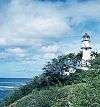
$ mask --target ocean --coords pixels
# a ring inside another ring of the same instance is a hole
[[[1,101],[7,96],[8,96],[13,89],[16,88],[20,87],[21,85],[25,85],[26,83],[27,82],[31,80],[30,78],[0,78],[0,101]]]

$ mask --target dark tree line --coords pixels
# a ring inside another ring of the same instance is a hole
[[[64,70],[64,69],[68,71],[69,68],[72,67],[76,69],[77,69],[78,64],[79,65],[82,58],[82,53],[74,54],[75,53],[71,53],[67,55],[58,56],[57,58],[52,59],[52,61],[47,63],[45,66],[44,68],[43,66],[43,69],[44,73],[48,75],[51,74],[63,74]]]

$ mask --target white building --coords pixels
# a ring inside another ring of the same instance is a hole
[[[75,73],[76,71],[77,70],[73,67],[69,67],[66,71],[66,66],[65,69],[63,73],[63,75],[69,75],[71,73]]]
[[[91,54],[92,53],[91,50],[92,49],[90,45],[91,40],[90,42],[90,37],[86,32],[83,36],[82,45],[82,49],[81,47],[82,51],[82,58],[81,65],[82,69],[87,70],[90,65],[89,61],[92,59]]]
[[[90,45],[91,40],[90,42],[90,36],[86,33],[85,33],[82,38],[82,49],[81,47],[82,51],[82,59],[81,60],[78,64],[76,68],[75,68],[72,66],[68,67],[70,68],[65,67],[64,70],[63,75],[70,75],[68,74],[76,72],[76,69],[79,69],[88,70],[88,69],[90,65],[90,61],[93,59],[95,59],[96,53],[94,52],[92,52],[92,49]]]

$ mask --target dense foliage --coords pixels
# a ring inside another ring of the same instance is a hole
[[[78,53],[77,55],[73,53],[69,53],[71,54],[59,56],[56,58],[52,59],[52,61],[47,63],[43,69],[44,73],[48,74],[46,75],[53,74],[63,74],[64,70],[68,71],[69,67],[77,68],[77,67],[79,64],[82,56],[81,53]]]
[[[65,107],[65,105],[68,107],[70,107],[70,104],[74,105],[71,107],[99,107],[100,101],[100,90],[100,69],[99,71],[100,65],[100,55],[99,53],[93,61],[91,61],[91,68],[87,71],[85,71],[77,69],[77,66],[81,59],[81,55],[80,53],[76,55],[75,54],[71,54],[60,56],[57,58],[52,59],[52,61],[50,62],[43,68],[44,72],[38,77],[39,76],[34,77],[32,81],[24,86],[20,87],[19,89],[15,90],[14,91],[11,95],[6,98],[5,103],[7,105],[8,105],[16,101],[21,98],[23,99],[21,101],[20,99],[15,107],[28,107],[30,103],[30,106],[33,107]],[[65,70],[69,71],[69,67],[74,67],[76,70],[76,72],[69,75],[63,75],[63,71]],[[63,87],[65,87],[66,90],[63,91]],[[62,90],[59,94],[59,92],[60,88]],[[53,97],[52,93],[55,93]],[[27,94],[28,96],[24,98]],[[56,87],[56,88],[54,87],[55,85]],[[65,86],[68,85],[70,86]],[[52,90],[51,88],[52,86]]]
[[[98,54],[96,54],[96,58],[95,59],[91,61],[91,67],[94,69],[100,69],[100,53]]]
[[[58,87],[56,86],[57,87],[52,87],[46,90],[43,90],[45,89],[39,91],[37,90],[33,90],[32,93],[13,104],[11,105],[14,107],[100,107],[100,80],[99,80],[100,78],[96,77],[91,82],[91,84],[86,83],[82,83],[78,84],[70,85]]]
[[[58,57],[51,60],[51,62],[48,62],[43,69],[44,73],[39,76],[34,77],[32,81],[23,86],[22,86],[18,89],[13,91],[11,95],[7,97],[5,101],[6,105],[8,105],[17,100],[21,98],[26,95],[27,95],[32,92],[33,89],[41,90],[43,88],[47,89],[48,88],[51,86],[53,86],[58,85],[58,86],[62,85],[66,85],[71,84],[75,82],[79,82],[75,76],[73,76],[78,74],[72,74],[69,76],[64,76],[63,74],[64,70],[68,71],[69,67],[74,67],[76,69],[77,66],[81,59],[81,53],[78,53],[77,55],[73,53],[71,53],[67,55],[58,56]]]

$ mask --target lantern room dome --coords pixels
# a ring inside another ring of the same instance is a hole
[[[86,32],[83,36],[83,41],[81,42],[88,41],[90,42],[90,37]]]
[[[90,37],[86,32],[83,36],[83,38],[89,38],[90,40]]]

